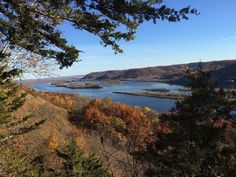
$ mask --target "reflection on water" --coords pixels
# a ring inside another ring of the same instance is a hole
[[[171,99],[163,99],[151,97],[139,96],[127,95],[117,94],[111,93],[117,91],[129,92],[133,92],[144,91],[144,89],[157,88],[165,88],[171,91],[169,92],[172,93],[179,93],[178,89],[182,87],[183,86],[164,84],[166,83],[152,82],[145,82],[125,81],[125,83],[119,85],[105,84],[103,88],[99,89],[72,89],[60,87],[56,87],[52,85],[49,83],[45,84],[41,84],[32,86],[33,89],[50,92],[72,93],[79,93],[79,94],[84,96],[88,96],[92,98],[100,98],[109,97],[114,101],[122,102],[130,105],[135,106],[148,107],[160,112],[165,112],[169,110],[174,107],[175,103],[175,100]]]

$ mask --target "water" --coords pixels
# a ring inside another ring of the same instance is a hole
[[[114,101],[116,101],[128,104],[133,106],[148,107],[155,110],[159,112],[166,112],[168,111],[175,106],[175,104],[176,100],[170,99],[156,98],[152,97],[140,96],[127,95],[111,93],[116,91],[131,92],[135,92],[144,91],[144,89],[159,88],[165,88],[170,90],[169,94],[170,93],[178,93],[180,92],[176,89],[182,88],[182,86],[176,85],[172,85],[163,83],[155,82],[143,82],[129,81],[125,81],[125,83],[119,85],[105,84],[103,88],[99,89],[72,89],[61,87],[56,87],[50,84],[50,83],[35,85],[31,87],[37,90],[49,92],[72,93],[79,93],[79,94],[84,96],[88,96],[92,98],[100,98],[109,97]]]

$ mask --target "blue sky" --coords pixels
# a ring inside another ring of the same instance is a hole
[[[61,76],[70,75],[79,75],[86,74],[90,72],[107,70],[120,69],[137,68],[149,66],[167,65],[174,64],[204,61],[227,59],[236,59],[236,0],[166,0],[165,3],[172,7],[178,8],[189,5],[198,9],[201,15],[195,16],[191,16],[189,20],[178,23],[171,23],[159,21],[156,25],[150,22],[142,24],[138,29],[135,40],[127,43],[119,43],[124,50],[124,53],[116,55],[114,53],[109,47],[105,48],[99,44],[100,40],[96,37],[85,32],[76,31],[66,23],[60,29],[68,40],[70,44],[77,46],[81,50],[85,52],[80,55],[81,62],[75,63],[72,67],[55,72],[60,74]]]

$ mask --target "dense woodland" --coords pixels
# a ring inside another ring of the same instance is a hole
[[[171,22],[176,22],[188,19],[188,15],[198,15],[197,10],[186,7],[179,10],[167,7],[162,0],[153,1],[119,0],[76,1],[72,0],[48,1],[20,0],[22,1],[2,0],[0,4],[0,132],[0,176],[7,177],[23,176],[36,177],[50,176],[71,177],[104,177],[108,176],[143,177],[167,176],[180,177],[216,177],[220,176],[229,177],[236,176],[236,129],[235,116],[232,112],[236,105],[234,100],[227,99],[231,96],[222,89],[216,89],[217,85],[212,77],[212,73],[200,64],[194,70],[186,70],[185,74],[192,92],[176,103],[176,108],[167,113],[158,113],[148,108],[132,107],[122,103],[113,102],[108,97],[101,100],[94,100],[78,95],[40,92],[16,83],[15,79],[22,73],[30,71],[37,72],[46,72],[49,62],[61,68],[70,66],[78,59],[80,50],[73,46],[69,45],[63,34],[55,28],[64,22],[69,22],[76,30],[84,30],[99,37],[104,46],[110,45],[115,52],[123,52],[117,42],[121,39],[128,41],[133,39],[137,27],[145,21],[152,21],[165,20]],[[128,31],[122,31],[120,26],[125,26]]]

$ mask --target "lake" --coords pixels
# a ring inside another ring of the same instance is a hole
[[[144,89],[161,88],[165,88],[170,90],[169,94],[170,93],[178,93],[180,92],[176,89],[182,88],[182,86],[176,85],[172,85],[164,83],[154,82],[145,82],[129,81],[125,81],[123,82],[125,83],[116,85],[107,83],[102,85],[105,87],[98,89],[72,89],[61,87],[56,87],[50,83],[34,85],[31,87],[33,88],[40,91],[52,92],[69,93],[77,93],[81,95],[86,96],[93,98],[100,98],[109,97],[114,101],[125,103],[133,106],[148,107],[155,110],[159,112],[166,112],[168,111],[175,106],[175,104],[176,100],[171,99],[167,99],[142,96],[138,96],[118,94],[112,93],[116,91],[127,92],[135,92],[144,91]]]

